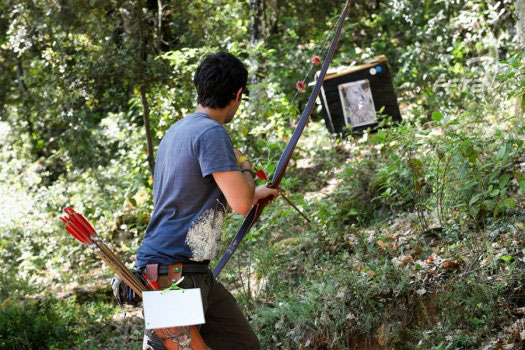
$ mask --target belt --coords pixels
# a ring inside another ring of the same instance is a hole
[[[177,263],[169,265],[155,264],[149,264],[144,268],[142,268],[140,272],[145,274],[148,280],[153,282],[157,282],[159,276],[163,275],[167,275],[171,283],[181,278],[182,273],[208,273],[209,270],[208,265],[209,262],[188,262],[186,263]]]
[[[196,263],[184,263],[182,266],[182,273],[207,273],[209,269],[209,268],[208,264]],[[168,275],[169,267],[172,265],[163,265],[159,264],[158,267],[158,274],[161,275]]]

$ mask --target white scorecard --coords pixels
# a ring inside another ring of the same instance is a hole
[[[158,291],[153,291],[143,292],[143,299],[145,323],[145,328],[149,329],[175,327],[201,324],[205,323],[201,294],[199,288],[192,288],[194,289]]]

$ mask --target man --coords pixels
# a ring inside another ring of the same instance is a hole
[[[205,57],[195,72],[194,79],[198,97],[196,111],[175,124],[168,131],[159,145],[154,178],[154,209],[142,245],[137,252],[137,268],[147,273],[149,279],[157,280],[160,288],[168,288],[177,277],[175,272],[182,270],[183,281],[179,285],[184,288],[200,288],[203,300],[206,322],[200,329],[201,335],[208,346],[215,350],[228,349],[260,349],[259,341],[232,296],[220,283],[213,279],[207,263],[217,255],[223,220],[227,205],[240,215],[246,215],[254,203],[262,198],[279,195],[277,190],[261,186],[256,188],[249,163],[241,153],[234,149],[230,138],[223,126],[232,120],[237,111],[246,88],[248,73],[242,62],[230,53],[220,52]],[[146,331],[143,349],[148,350],[166,349],[154,333]]]

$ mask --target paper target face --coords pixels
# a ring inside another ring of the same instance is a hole
[[[338,86],[341,103],[343,109],[345,122],[346,125],[354,127],[363,126],[377,123],[376,112],[371,90],[369,80],[361,80],[359,81],[342,84]]]

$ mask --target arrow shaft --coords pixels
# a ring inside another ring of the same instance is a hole
[[[288,204],[292,206],[301,216],[309,222],[311,222],[307,216],[292,202],[291,201],[283,192],[280,192],[280,194],[284,200],[285,199],[288,203]]]

